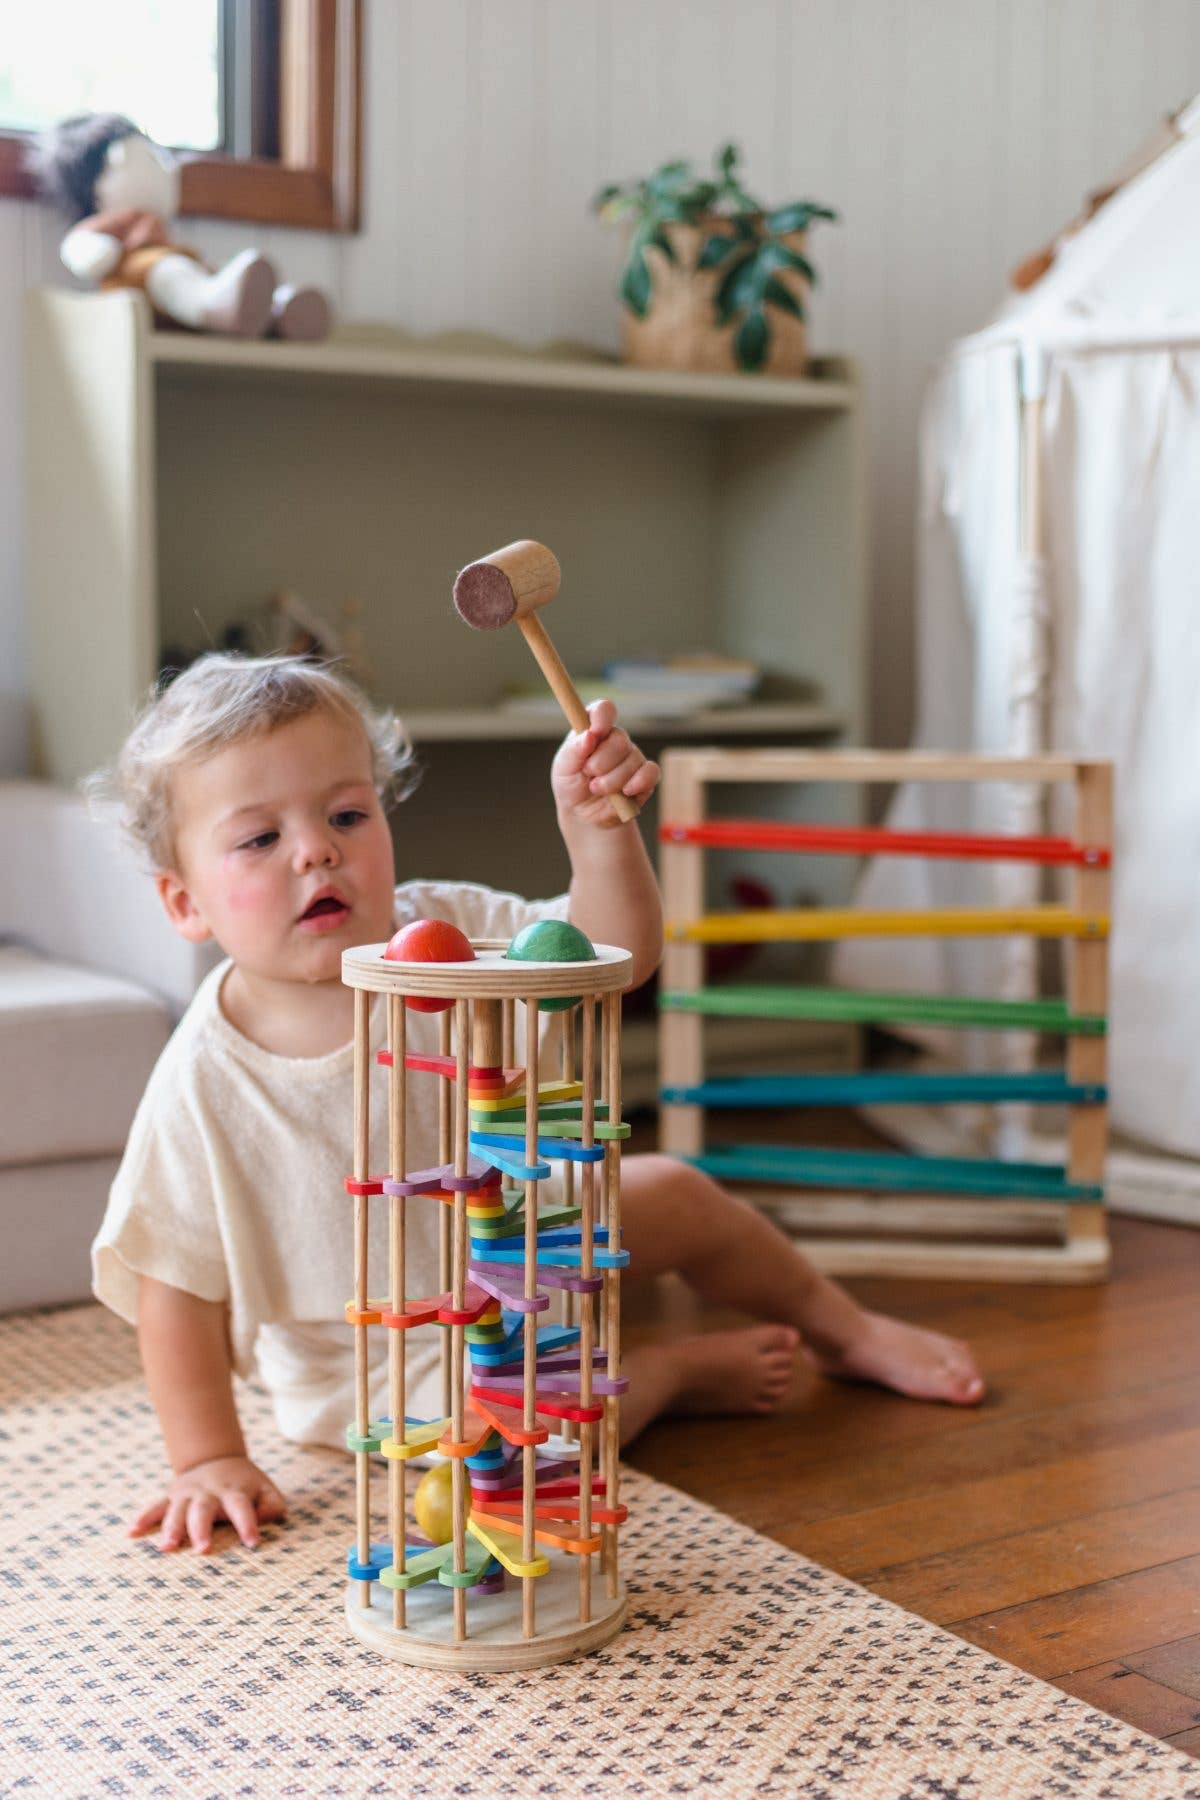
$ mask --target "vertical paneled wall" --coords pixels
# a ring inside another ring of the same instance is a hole
[[[771,201],[811,196],[839,207],[845,222],[817,234],[812,251],[824,278],[812,310],[816,348],[853,354],[864,367],[872,455],[873,607],[871,674],[874,737],[903,742],[911,710],[912,559],[916,420],[927,371],[953,337],[981,322],[998,302],[1009,267],[1051,233],[1156,124],[1200,87],[1200,6],[1193,0],[366,0],[364,232],[346,241],[268,230],[254,235],[290,275],[324,282],[345,319],[381,319],[421,332],[466,324],[533,343],[558,337],[615,346],[617,242],[588,215],[587,199],[604,180],[639,174],[673,154],[704,158],[728,136],[744,146],[748,181]],[[54,276],[55,225],[37,207],[0,201],[0,768],[21,766],[24,633],[21,570],[21,303],[24,287]],[[187,234],[212,257],[240,248],[250,235],[236,226],[197,224]]]

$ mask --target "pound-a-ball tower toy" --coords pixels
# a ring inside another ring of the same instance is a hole
[[[619,1397],[628,1385],[620,1372],[620,1149],[629,1127],[621,1122],[620,994],[630,981],[631,957],[553,919],[530,926],[510,943],[469,940],[445,921],[424,920],[408,926],[389,942],[346,951],[342,980],[355,991],[354,1161],[345,1185],[354,1202],[355,1291],[345,1310],[356,1347],[356,1415],[346,1439],[356,1458],[356,1539],[348,1559],[347,1619],[356,1637],[381,1652],[415,1665],[485,1671],[533,1669],[596,1648],[618,1633],[626,1611],[619,1562]],[[443,1209],[441,1292],[414,1299],[406,1281],[407,1216],[413,1205]],[[444,1417],[414,1418],[407,1407],[406,1350],[411,1331],[441,1332]],[[385,996],[388,1045],[376,1057],[386,1067],[390,1174],[369,1173],[372,995]],[[438,1084],[440,1163],[413,1171],[407,1151],[410,1091],[416,1082]],[[389,1205],[388,1299],[370,1299],[369,1210],[377,1196]],[[377,1328],[389,1334],[389,1417],[370,1419],[368,1334]],[[449,1506],[444,1506],[444,1464],[427,1476],[415,1512],[432,1536],[410,1518],[408,1465],[434,1452],[449,1460]],[[541,1076],[539,1017],[558,1015],[563,1039],[558,1078]],[[438,1054],[407,1049],[408,1014],[441,1012]],[[382,1454],[387,1466],[387,1538],[373,1543],[372,1460]],[[524,1066],[514,1066],[518,1012],[524,1017]],[[556,1166],[562,1185],[539,1203]]]

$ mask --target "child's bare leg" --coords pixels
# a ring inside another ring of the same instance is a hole
[[[773,1223],[689,1164],[666,1156],[630,1156],[624,1163],[622,1187],[623,1240],[630,1253],[630,1271],[641,1278],[675,1270],[704,1298],[797,1330],[811,1359],[824,1373],[882,1384],[911,1397],[971,1405],[982,1398],[984,1385],[969,1348],[956,1340],[864,1310],[837,1284],[824,1277]]]

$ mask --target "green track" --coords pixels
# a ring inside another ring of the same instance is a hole
[[[1026,1029],[1066,1035],[1104,1036],[1107,1020],[1101,1015],[1075,1014],[1063,1000],[1012,1001],[969,997],[855,992],[823,988],[731,984],[715,988],[662,992],[659,1003],[661,1010],[693,1012],[713,1016],[855,1022],[925,1024],[964,1028]]]

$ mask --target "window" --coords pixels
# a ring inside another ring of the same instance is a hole
[[[0,194],[33,194],[23,163],[27,135],[77,111],[124,111],[153,137],[182,151],[184,158],[181,211],[188,213],[328,229],[355,229],[358,203],[358,120],[361,0],[57,0],[51,7],[28,0],[0,0]]]
[[[181,148],[210,151],[225,147],[222,69],[222,6],[219,0],[177,0],[169,9],[154,0],[56,0],[55,6],[12,6],[0,49],[0,129],[22,132],[42,130],[68,115],[101,110],[127,113],[155,140]]]

